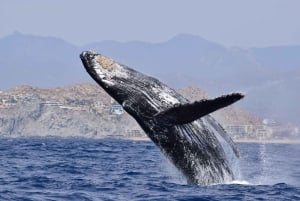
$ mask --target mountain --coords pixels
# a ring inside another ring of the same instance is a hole
[[[92,49],[112,57],[121,62],[134,67],[141,71],[151,75],[158,76],[175,87],[181,87],[192,81],[208,89],[219,88],[215,86],[221,85],[226,91],[235,85],[240,86],[241,82],[235,78],[243,76],[242,86],[248,86],[247,82],[252,82],[254,78],[256,82],[261,81],[268,74],[262,75],[264,72],[258,64],[245,52],[241,50],[234,50],[226,48],[220,45],[206,40],[198,36],[182,34],[177,36],[166,42],[156,44],[152,44],[141,42],[135,42],[121,43],[109,41],[94,43],[84,46],[83,49]],[[261,71],[260,75],[256,74]],[[252,77],[251,81],[248,77]]]
[[[4,38],[0,39],[0,63],[1,69],[0,80],[0,88],[5,89],[16,85],[27,84],[37,86],[58,86],[73,83],[80,81],[87,80],[87,76],[81,66],[80,61],[78,56],[80,52],[77,47],[60,39],[51,37],[40,37],[22,34],[16,31],[15,33]]]
[[[274,71],[277,71],[278,73],[295,72],[299,73],[300,71],[300,46],[280,46],[278,47],[254,48],[250,49],[251,53],[255,58],[257,62],[266,67],[270,68]]]
[[[1,68],[0,81],[0,89],[6,89],[16,85],[25,84],[43,87],[67,85],[84,81],[91,81],[81,64],[79,57],[80,51],[92,49],[111,57],[118,61],[145,73],[159,78],[166,83],[177,88],[189,85],[197,85],[204,89],[214,96],[238,90],[246,93],[246,98],[238,104],[242,107],[265,118],[273,118],[278,121],[289,122],[300,124],[298,103],[300,96],[297,92],[300,82],[300,46],[289,46],[245,49],[239,48],[228,48],[221,45],[204,39],[198,36],[183,34],[161,43],[149,43],[137,41],[127,42],[105,41],[93,43],[78,47],[58,38],[33,36],[16,32],[0,39],[0,64]]]

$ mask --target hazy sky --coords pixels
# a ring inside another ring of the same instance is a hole
[[[244,47],[292,44],[300,44],[300,0],[180,0],[109,0],[105,1],[101,0],[25,0],[0,0],[0,38],[16,31],[24,33],[46,36],[53,36],[62,38],[76,45],[80,45],[95,41],[110,40],[126,41],[139,40],[153,42],[165,41],[180,33],[188,33],[198,35],[210,40],[229,46],[240,46]]]

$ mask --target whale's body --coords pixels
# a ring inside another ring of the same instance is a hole
[[[224,96],[211,100],[203,100],[192,103],[174,90],[156,79],[143,74],[116,62],[111,59],[92,51],[82,52],[80,56],[85,68],[92,78],[130,114],[138,123],[148,136],[183,174],[189,183],[202,184],[223,183],[235,179],[229,162],[226,157],[225,151],[219,140],[221,139],[232,147],[233,153],[237,153],[234,143],[217,121],[209,115],[209,113],[226,106],[242,98],[244,96],[237,93]]]

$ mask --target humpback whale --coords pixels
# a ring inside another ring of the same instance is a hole
[[[103,89],[123,107],[125,111],[133,117],[153,142],[186,178],[188,183],[205,185],[217,183],[222,183],[230,181],[234,179],[234,174],[231,166],[230,161],[226,155],[229,149],[232,154],[238,156],[238,151],[233,141],[218,122],[209,114],[241,99],[245,95],[238,93],[234,93],[226,95],[213,99],[205,99],[194,102],[191,102],[171,88],[157,79],[146,75],[117,62],[110,58],[93,51],[84,51],[80,55],[83,65],[88,73]]]

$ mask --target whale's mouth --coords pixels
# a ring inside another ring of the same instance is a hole
[[[110,70],[112,69],[108,67],[111,65],[112,64],[106,61],[105,62],[105,57],[99,54],[94,51],[85,51],[80,54],[80,57],[84,66],[87,71],[91,76],[94,80],[100,84],[106,82],[107,82],[109,71],[106,69],[109,68]],[[111,83],[105,83],[110,85],[113,83],[109,82]],[[103,64],[105,65],[100,65]]]
[[[86,70],[89,71],[89,70],[92,66],[91,60],[92,61],[95,55],[97,55],[97,53],[93,51],[85,51],[81,53],[80,56],[81,59]]]
[[[90,50],[91,51],[85,51],[80,54],[81,61],[82,60],[92,59],[95,55],[98,55],[98,53],[94,51]]]

